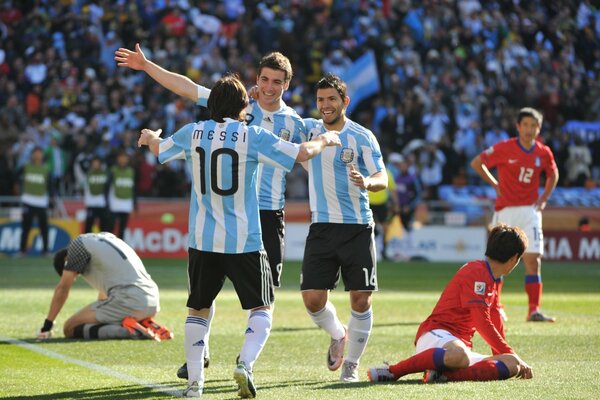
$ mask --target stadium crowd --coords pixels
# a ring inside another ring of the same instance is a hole
[[[270,51],[281,51],[291,60],[295,75],[283,99],[303,117],[316,116],[313,85],[326,72],[339,73],[370,48],[375,53],[382,90],[356,108],[350,117],[375,132],[385,155],[402,152],[425,186],[425,198],[435,198],[439,184],[475,184],[481,181],[467,165],[473,157],[492,144],[516,134],[513,124],[517,110],[524,106],[538,107],[545,117],[542,138],[553,149],[560,172],[560,186],[583,186],[600,180],[599,134],[590,140],[567,134],[561,129],[567,121],[600,121],[600,12],[590,1],[520,1],[300,0],[268,1],[116,0],[3,0],[0,5],[0,161],[0,195],[18,195],[18,178],[35,145],[45,148],[59,192],[66,196],[81,193],[80,180],[93,156],[98,156],[110,167],[121,150],[131,153],[137,176],[137,193],[141,196],[182,197],[189,189],[189,180],[183,163],[157,164],[150,154],[135,151],[140,128],[162,129],[169,136],[185,123],[206,117],[205,111],[163,89],[143,73],[117,67],[113,53],[120,47],[133,48],[138,41],[149,58],[169,70],[183,73],[208,88],[226,71],[236,71],[249,88],[255,83],[258,60]],[[290,176],[287,195],[291,198],[306,198],[305,173],[295,170]]]

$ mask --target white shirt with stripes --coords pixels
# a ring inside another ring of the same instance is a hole
[[[346,122],[340,133],[341,147],[328,147],[320,154],[308,161],[309,183],[309,193],[312,223],[329,223],[368,224],[373,223],[373,217],[369,204],[368,191],[355,186],[349,179],[350,164],[364,176],[369,176],[377,172],[386,171],[378,142],[371,131],[346,118]],[[323,124],[322,120],[310,119],[304,119],[307,130],[307,140],[311,140],[327,131]]]
[[[298,115],[294,109],[286,105],[282,101],[282,106],[277,110],[272,112],[264,110],[257,102],[251,101],[246,110],[246,123],[251,126],[259,126],[272,132],[283,140],[295,143],[301,143],[306,141],[306,130],[303,119]],[[259,210],[276,210],[283,209],[285,201],[286,171],[276,167],[260,164],[258,171]],[[197,104],[206,107],[210,90],[202,86],[198,85],[198,95]]]
[[[164,163],[177,159],[185,159],[192,172],[192,194],[190,198],[188,246],[203,251],[233,254],[252,252],[263,249],[258,209],[257,176],[259,163],[264,163],[288,171],[292,169],[299,150],[299,145],[282,140],[265,129],[227,118],[223,123],[210,120],[185,125],[172,136],[161,141],[159,148],[159,162]]]

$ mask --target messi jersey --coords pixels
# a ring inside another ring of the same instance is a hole
[[[185,159],[189,164],[192,175],[192,193],[190,197],[188,246],[203,251],[222,253],[244,253],[256,251],[262,248],[261,231],[259,219],[257,187],[257,172],[259,163],[264,163],[288,171],[292,169],[299,150],[299,146],[282,140],[270,132],[260,127],[248,127],[245,123],[227,118],[222,124],[211,120],[185,125],[172,136],[161,141],[159,148],[159,162],[165,163],[175,159]]]
[[[482,162],[488,169],[497,168],[498,178],[501,196],[496,199],[495,210],[500,210],[506,207],[516,206],[533,205],[538,198],[541,172],[545,172],[547,177],[553,176],[557,168],[551,148],[536,140],[532,148],[528,150],[521,146],[517,138],[512,138],[496,144],[479,154]]]
[[[258,102],[252,101],[246,109],[246,123],[251,126],[259,126],[273,133],[283,140],[295,143],[303,143],[306,139],[306,132],[303,120],[298,115],[293,108],[283,104],[281,108],[273,112],[267,111],[261,108]],[[287,172],[279,168],[264,164],[260,164],[258,171],[259,210],[278,210],[284,208],[286,180],[285,176]],[[198,97],[197,104],[203,106],[207,106],[207,99],[211,91],[204,87],[198,85]]]
[[[382,171],[386,173],[379,145],[372,132],[356,123],[348,119],[340,132],[341,147],[328,147],[320,154],[308,161],[309,181],[309,193],[311,213],[311,219],[313,223],[331,223],[368,224],[373,222],[372,212],[369,206],[368,191],[352,184],[349,178],[350,165],[354,166],[364,177]],[[322,120],[304,119],[307,131],[307,140],[311,140],[327,131],[323,124]]]

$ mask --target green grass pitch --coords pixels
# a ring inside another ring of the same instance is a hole
[[[343,384],[338,381],[339,372],[329,372],[325,365],[325,354],[330,338],[312,324],[304,309],[298,287],[300,263],[288,261],[284,267],[282,289],[278,289],[272,334],[254,369],[259,399],[512,399],[599,399],[600,393],[600,265],[545,262],[543,266],[544,292],[543,309],[559,319],[555,324],[525,323],[526,297],[523,287],[523,269],[520,265],[506,281],[503,298],[509,318],[507,325],[507,340],[534,369],[534,379],[476,383],[472,382],[426,385],[420,383],[420,375],[410,375],[393,384],[372,385],[365,381],[367,368],[387,360],[394,362],[413,354],[413,339],[418,325],[430,312],[444,286],[460,265],[416,262],[397,263],[381,262],[378,269],[380,291],[374,295],[374,328],[360,367],[361,383]],[[96,295],[80,278],[57,321],[57,332],[53,339],[43,342],[32,339],[45,317],[57,278],[49,258],[4,259],[0,260],[0,398],[27,399],[149,399],[170,397],[169,392],[180,391],[186,382],[176,378],[175,372],[183,361],[183,326],[185,318],[186,281],[185,262],[169,260],[147,260],[148,270],[160,286],[162,310],[156,319],[175,330],[175,340],[160,343],[145,341],[65,341],[60,331],[62,322],[76,310],[93,301]],[[218,298],[211,338],[211,366],[207,369],[204,399],[236,399],[237,395],[233,378],[234,361],[242,343],[246,317],[231,287],[227,285]],[[333,292],[332,299],[343,322],[347,323],[349,314],[348,295],[341,288]],[[477,335],[474,348],[484,354],[490,350]]]

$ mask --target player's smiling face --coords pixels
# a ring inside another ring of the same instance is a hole
[[[348,97],[343,100],[337,90],[333,88],[323,88],[317,90],[317,107],[324,123],[328,126],[334,126],[344,122],[345,109],[349,101]]]
[[[279,108],[282,95],[284,91],[288,89],[290,82],[285,80],[285,71],[273,69],[267,67],[263,67],[257,78],[257,83],[259,94],[259,99],[258,101],[261,107],[269,111],[274,111]]]
[[[540,127],[537,120],[532,117],[526,116],[521,119],[521,121],[515,126],[519,134],[519,138],[522,144],[527,146],[531,145],[536,138],[540,132]]]

